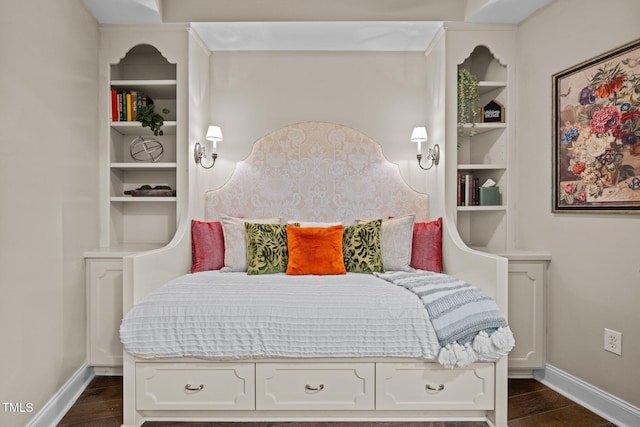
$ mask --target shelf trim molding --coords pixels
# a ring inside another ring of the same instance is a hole
[[[111,169],[126,170],[142,170],[153,169],[172,170],[177,168],[177,162],[166,162],[148,163],[136,162],[138,163],[130,162],[114,162],[110,164]]]
[[[506,211],[507,208],[506,205],[486,205],[482,206],[478,205],[473,205],[475,206],[457,206],[457,210],[460,211],[466,211],[471,212],[476,211],[480,212],[481,211],[487,212],[488,211]]]
[[[506,164],[489,163],[483,164],[485,163],[473,163],[469,164],[459,164],[457,168],[460,170],[506,170],[507,168]]]
[[[176,202],[178,197],[143,197],[121,196],[113,196],[109,199],[113,202],[137,203],[146,202]]]
[[[177,80],[175,79],[146,80],[142,79],[137,79],[135,80],[111,80],[111,86],[136,86],[140,85],[149,86],[177,86]]]

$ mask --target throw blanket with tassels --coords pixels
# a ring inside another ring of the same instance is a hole
[[[507,354],[516,345],[513,336],[495,301],[481,290],[455,277],[426,271],[417,270],[413,272],[401,272],[375,273],[378,277],[405,288],[417,295],[425,306],[441,346],[438,358],[439,363],[446,367],[463,366],[479,361],[493,361]]]

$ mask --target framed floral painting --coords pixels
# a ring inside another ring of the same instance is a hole
[[[553,212],[575,212],[640,213],[640,39],[553,75],[553,125],[554,151]]]

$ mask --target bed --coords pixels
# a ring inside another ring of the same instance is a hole
[[[223,187],[206,192],[203,220],[182,221],[172,243],[161,249],[131,256],[124,259],[124,312],[120,338],[125,346],[123,420],[124,426],[138,426],[147,421],[410,421],[485,421],[494,427],[507,425],[507,354],[514,344],[507,323],[507,264],[504,258],[470,250],[460,241],[446,214],[439,218],[429,216],[429,196],[414,191],[402,180],[397,166],[385,160],[379,145],[357,130],[333,123],[305,122],[281,128],[261,138]]]

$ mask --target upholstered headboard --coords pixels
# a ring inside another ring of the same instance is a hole
[[[247,159],[238,163],[229,181],[219,189],[208,191],[205,196],[205,220],[210,221],[218,220],[221,215],[244,217],[267,217],[280,216],[287,220],[353,223],[355,219],[385,218],[410,213],[416,213],[416,222],[429,220],[429,195],[416,192],[405,183],[399,172],[398,166],[386,160],[379,145],[359,131],[337,124],[321,122],[304,122],[281,128],[259,139]]]

